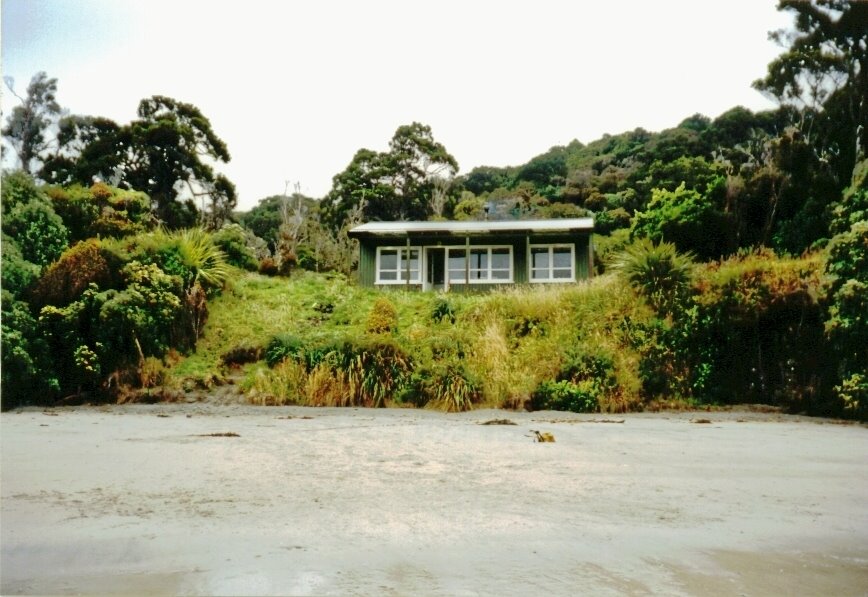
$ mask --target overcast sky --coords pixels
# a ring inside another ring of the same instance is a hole
[[[767,39],[767,31],[787,26],[792,20],[775,9],[775,0],[496,1],[357,1],[29,0],[2,0],[2,69],[22,95],[32,75],[41,70],[58,79],[58,101],[72,113],[105,116],[124,124],[133,119],[140,99],[159,94],[197,105],[210,120],[216,133],[227,143],[233,160],[218,168],[238,186],[239,208],[249,209],[261,198],[283,192],[286,181],[299,182],[304,193],[318,198],[329,191],[332,176],[344,169],[360,147],[383,151],[397,127],[417,120],[432,127],[434,135],[456,158],[463,174],[479,165],[518,165],[549,148],[576,139],[586,142],[639,127],[658,132],[697,112],[713,117],[739,104],[757,111],[775,106],[749,86],[781,50]],[[4,111],[15,103],[4,88]]]

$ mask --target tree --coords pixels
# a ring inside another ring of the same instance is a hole
[[[846,191],[840,203],[834,207],[832,229],[836,233],[829,245],[825,271],[827,275],[825,298],[828,314],[825,324],[826,333],[838,358],[838,375],[841,383],[835,389],[844,409],[863,418],[868,414],[868,331],[868,218],[868,160],[858,163],[854,171],[851,187]]]
[[[631,234],[635,238],[647,237],[656,242],[666,241],[673,244],[681,252],[691,252],[706,260],[719,258],[731,251],[732,224],[730,218],[716,204],[714,198],[718,193],[715,187],[703,194],[696,190],[688,190],[683,183],[673,191],[658,189],[652,190],[652,198],[645,211],[636,213]]]
[[[57,78],[48,78],[45,72],[39,72],[32,78],[27,90],[26,97],[22,97],[15,93],[13,79],[6,77],[5,81],[9,89],[22,104],[13,108],[2,133],[18,155],[22,170],[26,173],[31,174],[34,161],[40,159],[40,154],[48,148],[50,141],[47,137],[47,131],[61,112],[60,106],[56,100]]]
[[[191,200],[210,199],[210,224],[217,227],[237,203],[235,187],[225,176],[218,174],[203,159],[227,162],[231,159],[226,144],[214,132],[209,121],[196,106],[162,96],[154,96],[140,102],[138,110],[139,119],[129,124],[130,148],[121,166],[125,173],[125,181],[133,188],[147,192],[156,203],[157,215],[171,228],[182,227],[192,223],[185,220],[185,209],[179,210],[177,200],[185,190]]]
[[[210,122],[196,106],[163,96],[154,96],[141,101],[138,108],[138,119],[122,127],[107,119],[77,116],[63,119],[59,124],[58,151],[46,164],[41,176],[46,180],[62,184],[77,182],[88,187],[97,178],[120,187],[146,192],[154,202],[155,212],[167,227],[174,229],[194,225],[198,215],[196,202],[202,200],[204,222],[211,228],[218,228],[229,216],[237,201],[235,186],[225,176],[216,173],[208,161],[227,162],[231,159],[226,144],[213,130]]]
[[[392,220],[425,219],[430,213],[431,200],[439,178],[451,179],[459,169],[457,163],[441,143],[434,140],[430,127],[415,122],[398,128],[389,144],[389,151],[382,153],[360,148],[346,169],[333,178],[333,187],[323,202],[323,214],[325,222],[334,230],[339,229],[356,207],[364,205],[362,217],[366,220]]]
[[[97,178],[116,186],[122,180],[120,167],[124,154],[124,146],[129,144],[129,135],[115,122],[107,118],[75,115],[66,115],[58,121],[57,150],[45,159],[39,176],[46,182],[59,185],[68,185],[77,183],[88,186]]]
[[[846,180],[858,159],[864,158],[868,145],[868,41],[868,3],[848,0],[779,0],[778,9],[792,12],[795,16],[795,31],[779,30],[769,36],[787,49],[769,64],[767,77],[753,82],[756,88],[786,104],[795,106],[803,117],[800,125],[811,138],[816,134],[829,154],[835,157],[839,179]],[[814,119],[821,130],[812,131]]]

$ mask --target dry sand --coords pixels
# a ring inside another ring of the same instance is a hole
[[[663,594],[712,595],[868,595],[868,428],[773,415],[720,413],[605,416],[487,411],[453,414],[408,410],[261,408],[211,404],[27,410],[2,414],[2,550],[0,590],[4,595],[24,593],[218,594],[623,595]],[[554,433],[556,443],[534,443],[528,435],[533,428]],[[479,425],[486,420],[511,418],[517,425]]]

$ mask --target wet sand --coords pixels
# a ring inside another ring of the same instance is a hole
[[[617,416],[489,411],[449,414],[426,411],[280,408],[216,405],[136,405],[8,412],[0,417],[2,499],[0,581],[1,594],[446,595],[645,595],[863,595],[868,594],[868,428],[785,416],[747,413],[689,413]],[[556,443],[536,443],[528,436],[533,429],[554,433]],[[510,419],[518,425],[479,425],[493,419]]]

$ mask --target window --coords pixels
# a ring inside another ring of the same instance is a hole
[[[469,268],[466,269],[466,262],[467,252],[465,248],[452,247],[448,249],[448,278],[451,283],[464,283],[467,274],[471,283],[508,283],[513,281],[512,264],[512,247],[476,247],[469,248]]]
[[[377,274],[376,284],[393,284],[408,283],[408,264],[409,266],[409,283],[421,283],[420,270],[420,251],[418,247],[411,247],[408,252],[407,247],[378,247],[377,252]]]
[[[574,245],[531,245],[530,254],[531,282],[571,282],[575,280],[574,263]]]

